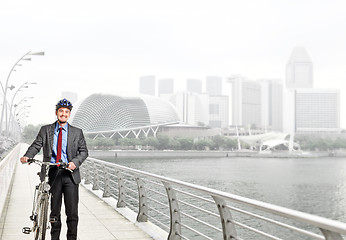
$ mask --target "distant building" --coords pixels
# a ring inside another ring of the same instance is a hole
[[[154,96],[156,95],[156,81],[155,76],[144,76],[140,78],[139,90],[140,94],[142,94]]]
[[[304,47],[296,47],[292,52],[292,53],[286,67],[286,88],[312,88],[313,86],[313,65],[311,60],[307,52]]]
[[[204,94],[199,94],[191,92],[179,92],[172,95],[169,100],[176,108],[180,119],[182,123],[191,125],[196,126],[205,126],[209,125],[209,96]]]
[[[221,77],[213,76],[208,76],[206,79],[206,93],[210,95],[211,96],[218,96],[222,95],[222,79]]]
[[[139,97],[135,96],[126,96],[106,94],[92,94],[83,100],[79,106],[75,111],[75,115],[71,120],[73,125],[81,128],[86,133],[102,133],[133,129],[147,127],[153,125],[160,125],[179,122],[179,117],[173,105],[167,101],[156,97],[148,96],[143,95]]]
[[[187,79],[186,84],[186,91],[191,92],[197,93],[201,94],[202,92],[202,81],[198,79]]]
[[[325,89],[296,89],[295,94],[295,132],[340,132],[340,94],[339,90]]]
[[[260,81],[262,88],[262,103],[261,108],[262,106],[261,114],[262,112],[262,118],[261,122],[264,127],[274,131],[283,131],[283,85],[281,80],[277,79],[264,79]]]
[[[340,94],[338,90],[328,89],[313,89],[313,65],[311,60],[306,51],[303,47],[296,47],[293,51],[286,67],[286,87],[284,90],[284,95],[283,108],[285,109],[283,119],[283,127],[284,131],[294,135],[294,133],[302,133],[335,132],[340,131]]]
[[[160,79],[158,83],[158,94],[159,96],[163,95],[172,94],[174,93],[174,80],[172,79]]]
[[[261,103],[262,99],[261,94],[261,84],[258,82],[249,80],[244,78],[240,76],[228,78],[228,82],[232,84],[232,125],[243,126],[256,125],[254,126],[261,127],[262,125],[262,118],[261,109],[262,111]]]
[[[229,106],[228,101],[229,103],[229,97],[227,96],[209,96],[209,126],[213,128],[228,128],[229,124]]]

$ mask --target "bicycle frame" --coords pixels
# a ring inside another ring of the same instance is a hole
[[[44,162],[34,159],[29,159],[28,164],[34,163],[41,166],[45,166],[45,173],[44,180],[35,186],[35,191],[34,195],[33,204],[32,214],[29,219],[33,221],[33,228],[24,227],[22,231],[25,234],[30,234],[30,231],[34,233],[35,240],[43,240],[45,239],[48,221],[48,208],[50,200],[50,186],[48,182],[49,179],[48,174],[50,166],[58,166],[61,168],[67,169],[67,164],[63,162],[56,163]]]

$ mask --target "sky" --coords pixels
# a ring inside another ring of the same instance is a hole
[[[100,0],[96,1],[82,0],[69,1],[17,0],[1,0],[0,5],[0,81],[4,85],[11,69],[17,60],[30,51],[44,51],[46,56],[32,56],[32,61],[23,61],[10,76],[8,84],[17,87],[10,92],[8,100],[18,102],[26,96],[34,97],[25,104],[32,106],[21,111],[24,122],[33,124],[50,123],[55,120],[54,106],[61,97],[61,91],[76,92],[80,100],[94,93],[128,93],[135,94],[139,92],[139,77],[153,74],[157,79],[174,78],[176,90],[184,90],[186,79],[191,78],[205,80],[206,76],[219,76],[225,79],[233,75],[238,74],[250,79],[278,79],[285,80],[285,68],[293,49],[298,46],[304,46],[313,62],[314,72],[314,88],[340,89],[341,127],[346,128],[346,20],[346,1],[330,0],[209,0],[176,0],[172,1],[158,0]],[[20,91],[13,99],[15,90],[27,81],[38,83]]]

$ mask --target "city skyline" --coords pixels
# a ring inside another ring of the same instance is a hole
[[[341,127],[346,129],[346,113],[344,109],[346,94],[346,74],[344,70],[346,49],[346,35],[340,28],[346,21],[344,13],[346,5],[343,1],[326,2],[321,0],[292,2],[267,0],[253,1],[178,1],[168,4],[158,1],[101,1],[96,4],[91,1],[62,2],[58,5],[39,0],[32,3],[21,0],[3,2],[0,9],[0,26],[3,32],[0,61],[0,79],[3,84],[12,66],[18,58],[28,51],[45,51],[45,57],[33,58],[31,62],[24,62],[11,77],[10,84],[16,87],[26,81],[38,82],[18,95],[17,102],[26,94],[35,98],[30,101],[31,108],[26,123],[48,123],[55,120],[54,107],[62,92],[76,92],[81,100],[93,93],[106,92],[138,92],[138,78],[153,75],[158,79],[175,79],[176,88],[183,90],[187,79],[204,79],[208,76],[218,76],[224,80],[232,75],[239,74],[250,79],[278,79],[285,80],[285,69],[291,53],[296,46],[304,46],[309,54],[313,63],[314,88],[333,88],[340,89]]]

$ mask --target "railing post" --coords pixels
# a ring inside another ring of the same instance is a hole
[[[94,172],[93,170],[94,175],[93,180],[93,185],[92,190],[99,190],[99,175],[98,170],[96,166],[96,165],[95,161],[93,164]]]
[[[145,189],[144,182],[139,176],[135,176],[138,189],[139,199],[139,211],[137,217],[137,221],[140,222],[147,222],[148,220],[148,212],[147,201],[147,197]]]
[[[170,230],[168,238],[168,240],[181,240],[181,227],[180,222],[181,224],[180,212],[178,204],[178,202],[175,191],[171,186],[170,184],[166,182],[162,182],[166,190],[168,198],[170,209]]]
[[[106,166],[107,165],[103,165],[104,179],[104,191],[102,197],[109,197],[111,196],[110,191],[110,175],[108,170]]]
[[[91,169],[90,171],[91,165],[90,167],[91,161],[88,161],[87,164],[83,165],[82,168],[86,170],[84,172],[83,176],[84,174],[84,180],[85,178],[84,184],[90,184],[91,182]]]
[[[230,210],[226,208],[226,202],[222,198],[214,196],[212,196],[218,208],[220,216],[223,232],[223,240],[235,238],[237,236],[235,227],[233,223],[231,222],[233,221],[232,216]]]
[[[125,197],[125,190],[123,176],[121,172],[119,171],[117,172],[118,184],[118,198],[117,207],[120,208],[124,207],[126,206]]]
[[[338,233],[334,232],[324,229],[320,228],[320,230],[325,237],[326,240],[343,240],[342,236]]]

